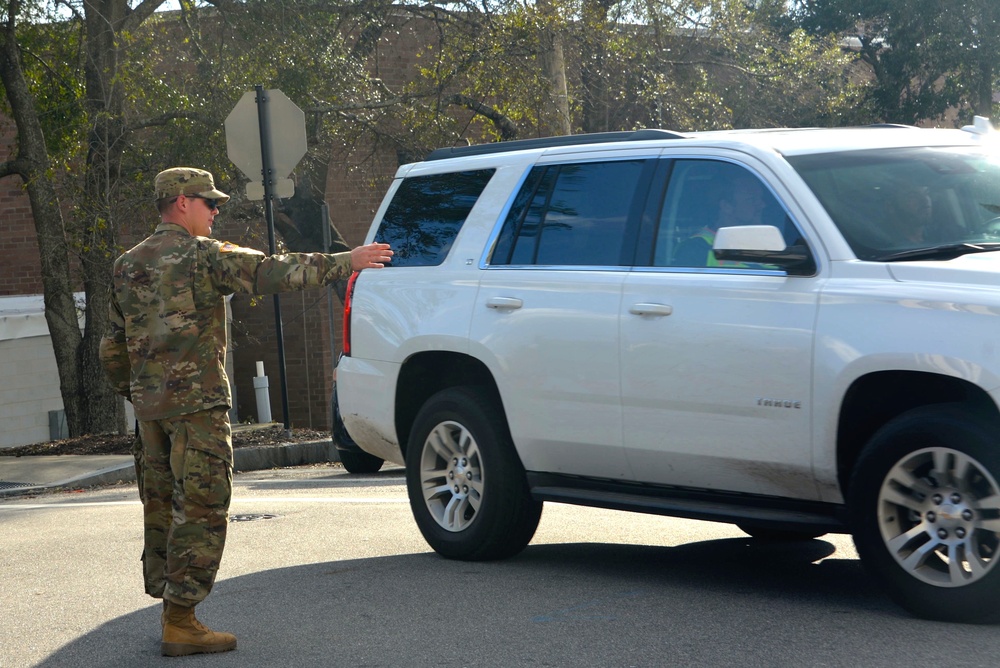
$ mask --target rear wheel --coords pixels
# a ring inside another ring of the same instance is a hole
[[[990,622],[1000,620],[1000,568],[996,568],[1000,546],[1000,459],[996,424],[953,406],[933,406],[912,410],[887,424],[875,434],[859,459],[850,486],[849,504],[855,543],[864,565],[883,582],[892,598],[914,614],[929,619],[958,622]]]
[[[510,438],[505,420],[491,395],[479,387],[457,387],[444,390],[431,397],[418,413],[409,438],[406,459],[406,474],[409,499],[415,521],[429,545],[443,557],[467,560],[487,560],[507,558],[522,551],[536,531],[543,504],[531,497],[524,471]]]
[[[338,455],[341,462],[344,467],[349,473],[356,474],[374,473],[380,470],[384,463],[383,459],[362,451],[355,452],[343,450],[338,450]]]
[[[383,459],[365,452],[356,444],[347,431],[340,414],[336,380],[334,379],[332,391],[332,440],[337,452],[340,462],[349,473],[358,474],[373,473],[379,471],[384,463]]]

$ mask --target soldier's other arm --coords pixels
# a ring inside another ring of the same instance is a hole
[[[115,391],[127,399],[131,398],[130,390],[131,372],[125,333],[125,323],[116,299],[113,294],[109,306],[109,325],[107,333],[102,337],[99,347],[99,356],[103,367]]]

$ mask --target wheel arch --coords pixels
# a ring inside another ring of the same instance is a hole
[[[462,385],[484,387],[494,400],[499,410],[503,412],[503,406],[495,380],[492,374],[483,362],[466,354],[449,351],[428,351],[413,355],[405,361],[400,370],[396,387],[394,420],[398,440],[405,459],[407,445],[415,418],[422,405],[434,394],[447,388]]]
[[[854,466],[862,450],[877,430],[895,417],[909,410],[923,406],[948,403],[959,404],[977,415],[1000,422],[1000,412],[990,396],[980,387],[963,379],[932,373],[908,371],[885,371],[871,373],[856,379],[845,394],[838,419],[837,446],[838,478],[841,489],[846,492]]]

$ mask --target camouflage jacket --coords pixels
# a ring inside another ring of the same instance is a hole
[[[225,296],[233,293],[268,294],[326,285],[351,273],[350,253],[292,253],[267,256],[261,252],[208,238],[192,236],[180,225],[162,222],[153,234],[118,258],[114,266],[109,329],[100,344],[101,361],[116,391],[132,401],[137,419],[147,421],[191,413],[218,406],[232,406],[229,382],[224,368],[226,351]]]

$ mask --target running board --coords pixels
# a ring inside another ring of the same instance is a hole
[[[841,505],[799,501],[754,495],[717,493],[700,490],[632,484],[528,472],[528,480],[533,498],[539,500],[700,520],[750,525],[779,529],[821,530],[826,533],[848,533],[845,507]]]

